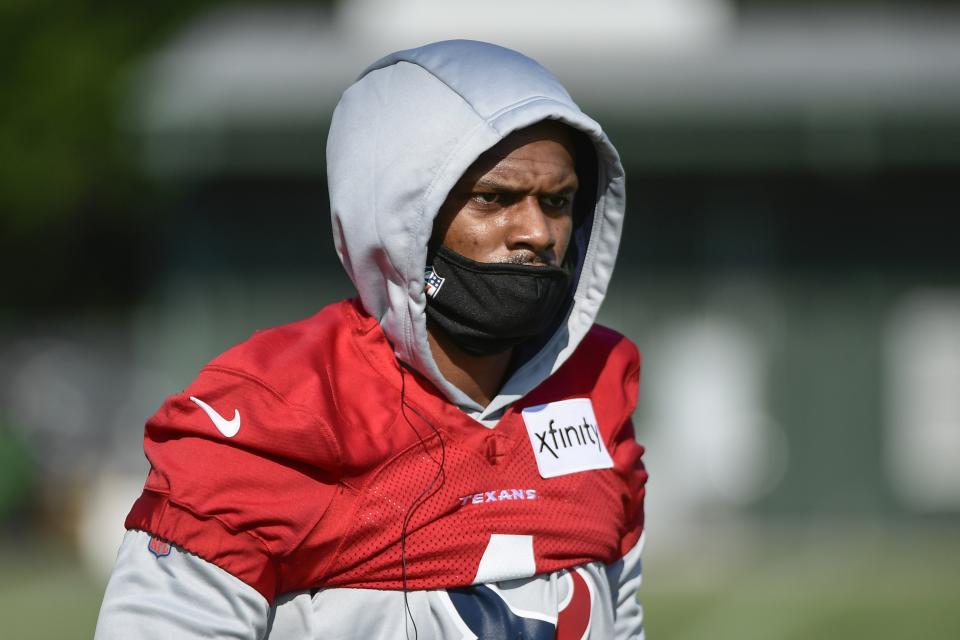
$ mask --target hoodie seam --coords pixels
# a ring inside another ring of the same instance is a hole
[[[479,113],[474,105],[468,98],[449,83],[439,76],[431,69],[420,62],[415,60],[401,58],[394,61],[390,66],[395,66],[401,62],[413,65],[419,67],[446,87],[452,92],[461,98],[465,104],[469,106],[472,112],[482,120],[488,124],[495,119],[504,113],[534,101],[543,100],[560,103],[557,99],[542,95],[528,96],[523,99],[503,107],[489,116],[488,118]],[[378,67],[382,69],[387,67]]]
[[[489,124],[498,119],[505,114],[514,111],[519,108],[537,102],[548,102],[558,104],[564,104],[549,96],[537,95],[527,97],[522,100],[512,103],[503,107],[489,116],[486,120]],[[563,105],[568,108],[570,105]],[[494,128],[495,130],[500,131]]]

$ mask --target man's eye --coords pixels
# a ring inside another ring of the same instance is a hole
[[[566,207],[570,203],[570,199],[565,196],[547,196],[542,199],[542,203],[547,207],[553,209],[561,209]]]
[[[488,205],[497,203],[500,199],[500,194],[489,192],[479,192],[472,194],[472,199],[480,204]]]

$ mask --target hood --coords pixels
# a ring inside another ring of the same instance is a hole
[[[564,363],[592,326],[612,275],[619,242],[625,202],[624,174],[619,155],[599,125],[581,111],[557,79],[537,62],[514,51],[487,43],[454,39],[394,53],[372,64],[344,93],[334,113],[326,149],[334,246],[368,313],[378,319],[398,358],[425,375],[454,403],[478,420],[488,421],[539,384]],[[444,378],[431,355],[427,339],[425,308],[424,271],[433,222],[449,191],[478,156],[512,132],[547,119],[559,121],[582,133],[594,146],[596,167],[596,195],[575,227],[570,266],[573,274],[571,302],[552,335],[542,337],[504,384],[498,396],[483,408]]]

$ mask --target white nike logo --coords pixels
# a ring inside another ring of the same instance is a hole
[[[191,396],[190,399],[200,407],[207,414],[221,434],[228,438],[236,436],[240,428],[240,417],[239,410],[235,409],[234,417],[228,421],[209,405],[196,397]]]

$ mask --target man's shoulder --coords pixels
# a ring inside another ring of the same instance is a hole
[[[590,398],[603,430],[609,438],[628,420],[636,406],[638,392],[641,358],[637,346],[629,339],[617,331],[595,323],[567,361],[534,392],[532,403],[551,401],[560,398]]]
[[[337,408],[342,399],[335,397],[330,376],[336,362],[356,363],[353,334],[365,328],[367,321],[374,321],[360,312],[355,302],[348,300],[330,304],[306,319],[261,331],[215,358],[201,369],[197,377],[183,390],[168,397],[147,423],[148,436],[161,442],[175,432],[179,436],[199,434],[237,438],[249,452],[267,452],[273,456],[324,467],[336,464],[340,457],[336,431],[340,422]],[[362,367],[348,367],[355,380],[364,375]]]
[[[584,358],[593,359],[608,365],[617,364],[640,367],[641,355],[636,344],[621,333],[609,327],[595,323],[588,332],[576,350],[574,355]]]
[[[616,389],[616,395],[622,395],[622,390],[631,387],[635,388],[639,373],[641,358],[637,346],[621,333],[602,325],[594,324],[571,355],[558,370],[540,385],[534,393],[534,397],[550,397],[559,394],[605,394]],[[632,402],[629,392],[624,398],[628,403]]]
[[[211,361],[210,365],[242,369],[250,372],[274,369],[278,366],[307,365],[332,354],[333,344],[354,331],[362,330],[365,324],[376,321],[359,311],[355,299],[347,299],[328,304],[309,317],[282,325],[257,330],[247,339],[235,345]]]
[[[357,300],[349,299],[331,303],[309,317],[290,323],[256,331],[251,337],[229,349],[209,362],[200,373],[215,371],[241,376],[255,381],[274,392],[294,400],[299,396],[314,396],[320,380],[332,367],[356,360],[356,346],[353,341],[353,334],[368,332],[379,324],[365,313]]]

